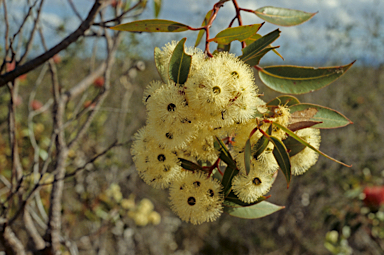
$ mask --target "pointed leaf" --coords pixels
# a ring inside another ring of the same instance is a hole
[[[265,201],[256,204],[255,205],[237,208],[228,207],[226,206],[224,207],[224,211],[232,216],[240,218],[249,219],[255,219],[267,216],[284,208],[286,207],[282,206],[278,206],[269,202]]]
[[[252,148],[252,154],[253,158],[257,160],[258,158],[264,151],[267,147],[269,142],[269,139],[265,136],[263,135]],[[267,131],[267,134],[270,135],[271,135],[272,131],[272,126],[271,124]]]
[[[210,39],[210,41],[213,41],[217,43],[226,45],[235,40],[242,41],[243,41],[255,34],[258,31],[261,26],[261,24],[253,24],[255,25],[250,25],[235,27],[231,27],[224,30],[218,33],[215,38]]]
[[[287,128],[277,123],[273,122],[271,123],[284,131],[290,136],[294,138],[298,141],[315,151],[325,157],[331,160],[347,167],[351,167],[351,165],[348,165],[333,158],[327,155],[314,147],[304,140],[298,136],[293,132]]]
[[[162,0],[154,0],[154,14],[156,18],[158,17],[159,13],[160,13]]]
[[[283,142],[287,149],[289,154],[289,157],[293,157],[294,156],[305,149],[307,147],[292,137],[290,136],[284,140],[283,141]]]
[[[220,153],[220,159],[224,161],[228,166],[236,167],[236,164],[232,157],[227,148],[223,142],[222,140],[217,137],[215,137],[216,139],[217,140],[214,142],[218,144]],[[217,145],[215,145],[215,149],[216,147]]]
[[[295,66],[274,66],[258,69],[260,78],[266,86],[274,90],[282,93],[303,94],[317,90],[326,86],[340,77],[351,67],[354,62],[344,66],[319,68]]]
[[[262,196],[255,201],[251,203],[246,203],[242,201],[235,195],[233,191],[231,191],[225,199],[223,204],[224,206],[233,207],[237,208],[240,207],[250,206],[261,202],[262,201],[266,200],[266,196]]]
[[[292,114],[293,114],[299,111],[304,111],[312,109],[315,109],[316,111],[313,117],[309,118],[310,121],[321,122],[323,123],[312,126],[315,128],[325,129],[329,129],[343,127],[349,124],[350,124],[354,123],[346,117],[340,113],[332,109],[323,106],[312,104],[297,104],[295,105],[294,105],[289,108],[291,113]]]
[[[234,166],[228,165],[225,171],[221,182],[224,188],[223,190],[224,196],[225,197],[229,194],[232,188],[232,180],[239,172],[239,170]]]
[[[298,104],[300,103],[298,99],[295,97],[287,95],[282,95],[284,96],[279,96],[273,99],[266,104],[268,106],[276,106],[280,105],[289,107],[289,106],[293,105]]]
[[[280,32],[278,29],[266,35],[252,43],[243,49],[242,48],[243,55],[239,57],[242,60],[246,63],[252,66],[257,64],[253,63],[258,63],[261,57],[260,56],[260,52],[262,51],[278,38],[280,34]],[[265,51],[264,56],[266,53]]]
[[[323,122],[307,121],[302,121],[300,122],[296,122],[288,125],[287,128],[294,132],[299,130],[311,127],[317,124],[321,124]]]
[[[184,84],[186,81],[188,77],[191,65],[192,60],[192,56],[189,55],[185,53],[184,49],[184,45],[186,40],[186,38],[182,38],[176,46],[172,54],[169,65],[169,78],[175,82],[177,84]]]
[[[203,29],[199,31],[194,47],[197,47],[200,43],[203,36],[205,32],[205,30]],[[201,25],[201,27],[203,27],[207,25],[210,18],[212,14],[212,11],[214,10],[210,10],[206,15]]]
[[[249,38],[248,38],[244,41],[247,46],[254,42],[262,37],[260,34],[256,34],[254,35]],[[277,51],[275,47],[273,47],[270,45],[268,46],[271,48],[272,48],[273,52],[283,60],[284,60],[284,59],[281,54]]]
[[[113,27],[111,27],[111,29],[123,31],[136,32],[180,32],[189,30],[188,26],[174,21],[157,19],[150,19],[146,20],[141,20],[127,23],[118,25]]]
[[[222,52],[224,51],[229,52],[230,50],[230,48],[231,44],[230,43],[225,45],[223,44],[218,44],[217,46],[217,50],[215,52],[217,51],[218,54],[218,52]]]
[[[181,167],[185,169],[186,170],[193,171],[197,170],[201,170],[204,171],[203,167],[202,167],[199,165],[185,159],[181,158],[179,158],[179,160],[181,163]]]
[[[249,138],[246,142],[245,148],[244,159],[246,174],[248,175],[250,171],[251,155],[251,147],[250,140]]]
[[[167,82],[168,78],[168,77],[164,75],[164,72],[161,72],[161,68],[162,69],[160,60],[161,58],[161,52],[163,52],[159,49],[161,48],[155,47],[154,52],[154,57],[156,68],[163,82]]]
[[[291,178],[291,164],[288,152],[283,142],[278,139],[278,138],[271,136],[270,138],[274,145],[273,154],[276,160],[286,179],[287,183],[287,187],[289,187],[290,182]]]
[[[293,26],[301,24],[307,21],[313,17],[316,13],[310,13],[302,11],[283,8],[268,6],[267,7],[263,7],[256,10],[254,12],[258,17],[270,23],[281,26]]]

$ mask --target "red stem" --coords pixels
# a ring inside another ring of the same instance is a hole
[[[236,17],[234,18],[237,18],[239,25],[240,26],[244,25],[243,24],[240,12],[241,8],[238,5],[237,0],[232,0],[233,3],[235,7],[236,13]],[[242,48],[245,48],[246,46],[245,42],[241,42],[242,46]]]

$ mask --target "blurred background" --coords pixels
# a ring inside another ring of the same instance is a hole
[[[108,43],[103,41],[109,32],[97,27],[51,59],[57,70],[57,76],[62,91],[70,90],[88,77],[92,77],[87,89],[65,106],[65,136],[69,142],[94,111],[88,130],[68,152],[62,214],[63,254],[70,254],[337,254],[384,254],[384,151],[381,146],[384,141],[384,114],[382,105],[384,92],[384,24],[382,14],[384,3],[379,0],[357,0],[257,1],[237,0],[242,8],[256,9],[268,5],[319,13],[301,26],[281,28],[281,36],[273,45],[282,45],[278,50],[285,60],[270,52],[262,61],[261,66],[288,64],[320,67],[346,64],[358,60],[347,73],[329,86],[309,94],[297,96],[300,101],[322,105],[337,110],[352,120],[354,124],[336,130],[321,130],[322,140],[320,149],[328,155],[353,166],[349,169],[323,157],[305,175],[292,178],[290,188],[286,189],[284,176],[280,173],[271,191],[269,201],[286,207],[282,210],[264,218],[253,220],[239,219],[223,214],[217,221],[196,226],[181,221],[169,208],[167,191],[154,189],[145,184],[137,174],[130,155],[130,148],[133,134],[146,123],[146,110],[141,101],[144,89],[150,81],[160,79],[154,65],[153,47],[161,47],[167,42],[187,37],[187,45],[193,45],[198,33],[191,32],[167,34],[122,33],[115,52],[114,63],[106,78],[105,71],[93,76],[100,64],[108,58]],[[13,101],[16,111],[16,132],[21,164],[24,171],[26,190],[33,181],[31,175],[35,165],[43,165],[51,155],[50,148],[53,122],[52,101],[52,81],[45,64],[17,79],[18,88]],[[41,36],[33,38],[27,59],[32,59],[45,51],[40,38],[45,38],[46,47],[51,48],[79,26],[93,5],[93,1],[50,0],[45,2],[40,17]],[[0,87],[0,202],[6,203],[12,172],[11,147],[9,141],[8,117],[11,92],[5,87]],[[162,0],[158,18],[173,20],[195,27],[200,25],[207,11],[212,8],[215,1]],[[33,1],[4,1],[1,10],[3,22],[7,13],[9,26],[0,26],[1,34],[16,32]],[[44,185],[33,203],[32,217],[38,232],[42,235],[47,227],[45,223],[50,202],[50,185]],[[96,22],[107,20],[134,6],[136,2],[116,0],[105,6],[104,15],[96,18]],[[213,35],[226,27],[235,14],[232,2],[226,2],[212,28]],[[124,22],[135,19],[154,18],[155,6],[151,0],[147,5],[134,10]],[[34,249],[21,220],[15,222],[13,230],[30,251]],[[255,71],[256,82],[265,102],[279,95],[261,83]],[[244,14],[244,24],[262,23],[256,15]],[[240,42],[233,42],[230,51],[241,56]],[[275,25],[265,24],[259,32],[263,35],[275,29]],[[46,180],[53,180],[54,164],[50,163],[46,175]],[[34,20],[32,15],[22,33],[29,34]],[[28,41],[25,37],[19,40],[21,54]],[[97,101],[107,86],[108,92],[104,101]],[[4,44],[0,48],[4,59],[8,57]],[[16,67],[9,63],[6,72]],[[5,2],[8,10],[3,12]]]

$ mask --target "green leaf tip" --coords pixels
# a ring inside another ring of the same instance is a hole
[[[257,70],[259,71],[259,76],[263,83],[270,88],[278,92],[293,94],[303,94],[320,89],[328,85],[340,77],[352,66],[354,62],[343,66],[318,68],[310,67],[284,65],[278,66],[272,66],[263,68],[259,67]]]
[[[302,11],[284,8],[268,6],[257,9],[253,12],[260,18],[270,23],[281,26],[294,26],[299,25],[311,19],[318,12],[312,13]]]
[[[186,38],[182,38],[176,46],[172,54],[169,65],[169,78],[175,82],[177,84],[183,84],[187,81],[192,61],[192,56],[189,55],[185,53],[184,45],[186,40]]]
[[[150,19],[146,20],[141,20],[122,24],[112,27],[110,29],[122,31],[137,32],[180,32],[189,30],[189,26],[174,21],[157,19]]]

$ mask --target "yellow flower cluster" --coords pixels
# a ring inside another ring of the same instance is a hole
[[[176,84],[170,79],[151,82],[144,91],[143,101],[147,109],[147,125],[137,132],[131,151],[139,175],[148,184],[159,189],[170,188],[171,207],[183,220],[196,224],[215,220],[221,213],[224,199],[220,182],[200,171],[191,172],[182,169],[179,157],[197,163],[213,164],[220,154],[214,147],[215,136],[222,138],[235,136],[235,140],[230,150],[241,173],[233,179],[232,188],[239,199],[247,203],[253,202],[268,192],[273,182],[273,175],[279,167],[272,153],[273,144],[269,143],[267,148],[259,157],[251,159],[251,172],[246,176],[244,160],[244,150],[245,144],[256,124],[256,113],[266,112],[266,105],[258,96],[252,69],[232,54],[225,52],[219,53],[208,59],[200,49],[189,48],[185,51],[192,56],[191,68],[186,83],[182,85]],[[318,154],[307,148],[292,158],[292,174],[300,174],[314,164]],[[154,52],[160,77],[168,77],[169,62],[177,42],[173,42]],[[271,120],[285,126],[289,124],[289,109],[283,106],[277,106]],[[315,147],[319,147],[320,137],[317,129],[308,128],[297,132]],[[287,135],[282,130],[272,129],[272,135],[280,139],[285,139]],[[251,149],[263,135],[258,131],[251,138]],[[262,124],[261,129],[267,131],[270,124]]]

